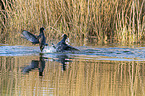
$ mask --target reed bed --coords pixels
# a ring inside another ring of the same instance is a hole
[[[81,38],[93,38],[98,42],[110,42],[115,41],[121,43],[129,43],[140,42],[143,38],[144,40],[145,24],[145,0],[2,0],[1,5],[2,7],[0,11],[0,21],[1,27],[0,29],[1,35],[0,39],[2,40],[7,37],[14,38],[16,41],[19,35],[17,34],[23,30],[26,30],[38,33],[41,26],[45,27],[47,32],[46,35],[49,39],[54,38],[58,38],[64,33],[68,34],[70,36],[68,37]]]

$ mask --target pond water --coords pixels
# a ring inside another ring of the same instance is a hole
[[[51,49],[49,47],[45,49],[45,52],[41,53],[38,46],[26,46],[21,45],[17,46],[1,45],[0,48],[0,92],[1,96],[145,96],[145,67],[144,69],[145,63],[145,47],[138,46],[130,47],[126,46],[122,47],[100,46],[82,46],[76,47],[82,51],[79,52],[74,52],[56,53],[46,51]]]

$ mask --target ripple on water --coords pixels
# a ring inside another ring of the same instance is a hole
[[[38,54],[39,50],[38,52],[39,48],[38,47],[34,47],[30,46],[32,47],[26,46],[0,46],[0,56],[18,56],[31,55],[35,55],[37,53]]]
[[[62,54],[67,54],[72,55],[77,57],[81,57],[86,56],[83,58],[88,59],[93,59],[97,58],[95,59],[102,60],[115,60],[119,61],[117,60],[124,61],[122,60],[127,61],[138,61],[136,60],[141,61],[139,60],[144,61],[145,59],[145,49],[144,47],[130,48],[120,48],[116,47],[102,48],[93,48],[85,47],[82,46],[77,48],[81,50],[80,52],[66,52]],[[40,46],[0,46],[0,56],[17,56],[34,55],[39,55],[40,52],[39,47]],[[52,53],[50,54],[52,55],[56,54],[56,50],[52,47],[47,46],[44,50],[43,53],[48,55],[51,55],[48,53]],[[98,59],[98,57],[102,57],[100,58]]]

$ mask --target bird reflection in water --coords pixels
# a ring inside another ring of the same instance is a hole
[[[39,72],[39,76],[43,76],[43,72],[45,67],[45,60],[43,60],[47,58],[42,56],[44,55],[42,54],[40,54],[39,60],[32,60],[30,64],[30,65],[27,66],[22,69],[22,72],[25,73],[23,74],[28,73],[33,70],[37,68],[38,68]],[[65,54],[59,54],[55,55],[55,57],[53,58],[53,62],[54,61],[58,62],[62,64],[62,70],[65,71],[66,69],[66,62],[71,62],[73,61],[69,60],[69,57]]]
[[[22,71],[25,75],[25,73],[29,73],[29,71],[31,71],[37,68],[38,68],[39,72],[39,76],[43,76],[43,72],[45,67],[45,64],[44,57],[41,57],[44,55],[40,54],[39,60],[32,60],[30,65],[27,66],[22,69]]]
[[[71,62],[73,61],[69,60],[69,57],[65,54],[57,54],[56,57],[57,58],[52,60],[58,62],[62,64],[62,70],[65,71],[66,69],[66,62]]]

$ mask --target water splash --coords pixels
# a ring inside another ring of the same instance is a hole
[[[48,46],[46,47],[45,48],[42,53],[45,54],[46,54],[47,57],[51,56],[50,57],[50,58],[54,56],[52,55],[61,54],[65,54],[73,56],[76,56],[76,58],[94,59],[101,60],[121,60],[121,61],[123,60],[128,61],[126,60],[133,61],[138,61],[136,60],[141,61],[139,60],[144,61],[145,59],[145,49],[144,47],[128,48],[120,48],[116,47],[104,48],[92,48],[84,46],[79,47],[77,48],[81,50],[82,51],[76,52],[67,51],[62,53],[57,53],[55,48],[51,47],[53,46]],[[29,56],[32,55],[32,56],[36,55],[38,56],[41,51],[40,52],[39,46],[35,47],[37,46],[0,46],[0,56],[27,56],[25,55]]]
[[[42,53],[55,53],[56,51],[56,49],[52,46],[46,46],[43,51]]]

